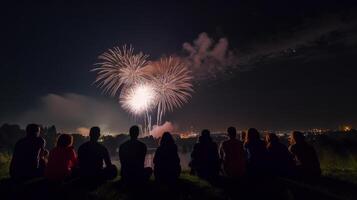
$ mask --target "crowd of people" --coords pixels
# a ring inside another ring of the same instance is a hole
[[[191,161],[189,165],[191,169],[191,173],[201,178],[212,181],[223,175],[230,178],[255,177],[268,175],[290,177],[318,177],[321,173],[318,157],[313,147],[306,142],[303,133],[295,131],[291,135],[289,148],[280,142],[278,136],[272,133],[266,135],[265,140],[261,139],[260,134],[257,129],[252,128],[241,134],[241,141],[237,136],[237,130],[233,127],[228,127],[227,132],[229,139],[218,146],[213,140],[208,129],[203,130],[196,143],[191,154]],[[69,134],[60,134],[54,148],[49,151],[45,149],[46,142],[40,135],[40,126],[36,124],[29,124],[26,129],[27,135],[16,143],[10,166],[10,176],[16,180],[26,180],[38,177],[44,177],[51,181],[58,182],[79,178],[89,182],[101,183],[107,180],[114,179],[117,175],[117,167],[113,165],[107,149],[98,141],[101,135],[99,127],[91,127],[89,135],[90,140],[79,147],[77,153],[73,146],[73,137]],[[168,184],[176,182],[181,172],[180,160],[177,146],[173,137],[168,131],[162,134],[159,146],[156,150],[153,160],[154,165],[153,169],[144,165],[147,151],[146,145],[138,140],[140,130],[138,126],[132,126],[129,131],[130,139],[119,146],[119,156],[121,167],[120,173],[122,182],[128,185],[142,183],[148,180],[154,174],[155,180]]]
[[[279,137],[273,133],[266,134],[265,140],[261,140],[260,133],[254,128],[250,128],[247,133],[242,132],[242,141],[237,138],[237,130],[233,127],[229,127],[227,131],[229,139],[223,142],[219,149],[216,143],[212,139],[209,130],[203,130],[199,138],[199,142],[194,147],[191,157],[192,159],[190,165],[192,174],[196,174],[200,177],[209,180],[215,180],[221,174],[233,178],[237,178],[245,176],[251,177],[274,176],[297,178],[313,178],[321,176],[320,164],[315,149],[305,141],[303,133],[295,131],[290,135],[289,148],[280,142]]]

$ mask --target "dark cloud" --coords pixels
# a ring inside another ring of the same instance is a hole
[[[183,43],[183,50],[187,56],[183,57],[194,72],[196,78],[201,79],[222,78],[233,71],[241,71],[252,70],[258,64],[264,62],[269,62],[272,60],[289,57],[302,58],[308,60],[314,59],[314,56],[318,58],[325,54],[324,49],[327,46],[337,45],[352,46],[357,44],[357,21],[355,16],[348,16],[331,15],[327,16],[321,16],[311,19],[305,19],[305,22],[287,30],[282,29],[281,31],[274,34],[268,34],[258,40],[247,39],[249,40],[243,47],[231,45],[228,37],[222,37],[215,39],[205,32],[200,33],[196,39],[192,43],[188,42]]]
[[[317,53],[311,54],[310,49],[316,52],[319,48],[322,52],[326,46],[337,45],[352,46],[357,44],[357,20],[356,16],[349,16],[329,15],[327,16],[322,16],[312,19],[305,19],[305,23],[287,30],[282,30],[278,33],[269,35],[268,34],[264,40],[257,42],[251,42],[249,45],[249,49],[244,51],[239,59],[241,60],[240,64],[247,65],[252,65],[263,62],[268,62],[272,59],[289,57],[294,56],[304,56],[304,58],[309,59],[315,55],[322,56]]]

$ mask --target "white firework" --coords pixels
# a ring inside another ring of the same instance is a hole
[[[148,55],[142,53],[134,54],[134,50],[131,46],[128,48],[124,45],[122,49],[115,47],[100,55],[98,58],[100,62],[96,64],[100,66],[91,70],[97,72],[97,76],[94,83],[98,85],[98,87],[102,88],[104,93],[108,93],[112,96],[119,94],[121,89],[125,89],[135,84],[144,82],[148,76],[145,67],[148,63],[147,61]]]
[[[146,83],[140,83],[129,88],[125,91],[120,100],[121,103],[124,109],[135,115],[141,115],[146,113],[151,110],[155,107],[157,95],[155,89],[152,84]]]

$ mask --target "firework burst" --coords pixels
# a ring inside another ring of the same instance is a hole
[[[157,97],[155,89],[152,84],[146,83],[141,83],[129,88],[125,91],[120,100],[121,103],[124,109],[135,115],[140,115],[149,111],[155,106]]]
[[[172,111],[176,108],[180,108],[183,104],[188,102],[188,100],[191,96],[193,89],[191,71],[187,67],[184,62],[180,59],[175,57],[170,57],[166,58],[163,58],[156,62],[152,63],[154,71],[152,75],[153,76],[152,80],[155,86],[155,89],[157,93],[157,124],[161,124],[162,115],[168,111]]]
[[[112,96],[119,96],[119,100],[123,108],[135,116],[144,116],[145,127],[144,129],[146,133],[150,132],[151,126],[151,117],[150,113],[153,109],[157,109],[157,125],[161,125],[162,116],[168,111],[172,111],[176,108],[180,108],[185,103],[187,103],[193,91],[192,78],[191,72],[180,58],[173,57],[163,58],[158,61],[149,63],[147,60],[148,56],[142,53],[134,54],[134,50],[131,46],[127,49],[124,45],[122,49],[115,47],[100,55],[98,58],[101,61],[95,65],[99,66],[91,70],[97,73],[95,84],[102,89],[104,93],[108,93]]]
[[[125,45],[123,48],[115,47],[100,55],[98,58],[100,62],[96,64],[100,66],[91,70],[97,72],[97,76],[94,83],[98,85],[98,87],[102,88],[104,93],[108,93],[112,96],[119,94],[121,89],[126,89],[136,84],[144,82],[147,78],[147,73],[145,67],[148,63],[147,61],[148,55],[146,55],[141,52],[137,54],[134,54],[134,49],[130,46],[128,49]]]

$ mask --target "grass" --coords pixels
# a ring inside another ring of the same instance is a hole
[[[323,172],[323,176],[325,177],[329,177],[333,179],[337,179],[337,180],[349,182],[357,185],[357,169],[336,169],[330,168],[328,169],[324,169]]]
[[[0,180],[5,178],[9,177],[9,169],[11,158],[10,154],[6,153],[1,153],[0,151]]]
[[[120,184],[120,181],[109,182],[105,184],[100,187],[95,191],[91,192],[92,198],[95,199],[107,200],[116,199],[140,199],[144,198],[149,199],[202,199],[218,199],[224,199],[225,196],[222,190],[214,187],[207,182],[194,176],[192,176],[187,173],[183,173],[180,178],[177,184],[173,188],[167,185],[159,184],[152,179],[146,184],[133,190],[129,188],[122,187]]]
[[[43,199],[65,199],[76,200],[80,199],[101,200],[110,200],[117,199],[115,200],[138,199],[166,199],[171,200],[175,199],[180,200],[201,199],[214,200],[227,199],[223,191],[214,187],[207,182],[189,174],[183,173],[175,187],[157,183],[152,179],[147,183],[143,185],[137,185],[134,189],[123,186],[120,181],[119,177],[113,181],[110,181],[102,185],[94,190],[90,190],[82,185],[84,183],[76,182],[68,183],[60,185],[50,186],[44,179],[40,179],[28,182],[22,185],[11,186],[5,179],[0,184],[0,188],[3,189],[2,194],[5,192],[8,199],[21,198],[36,198],[40,192]]]

